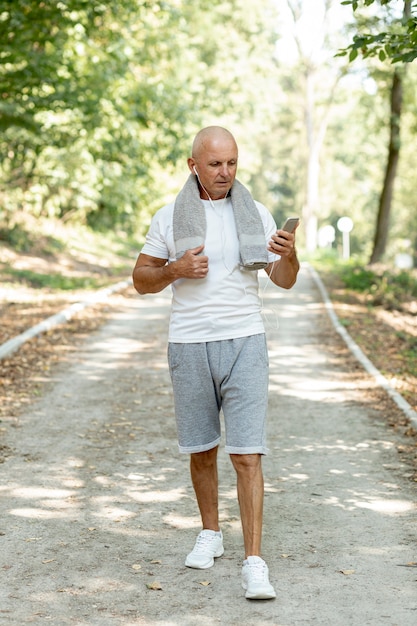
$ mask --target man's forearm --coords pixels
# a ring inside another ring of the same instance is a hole
[[[300,266],[295,249],[294,253],[289,256],[282,256],[280,260],[277,262],[268,266],[267,271],[272,281],[278,286],[285,289],[290,289],[295,284]]]
[[[138,258],[132,275],[135,288],[139,294],[143,295],[147,293],[158,293],[178,279],[182,278],[191,279],[202,279],[206,277],[208,272],[208,257],[202,254],[205,245],[202,245],[186,251],[180,259],[169,263],[164,259],[154,257],[141,253]]]
[[[168,264],[158,267],[145,265],[134,268],[132,277],[134,286],[137,292],[142,295],[149,293],[158,293],[177,279],[174,264]]]

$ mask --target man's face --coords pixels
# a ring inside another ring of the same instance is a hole
[[[191,170],[195,166],[200,184],[200,187],[204,187],[211,199],[215,200],[220,199],[225,197],[232,186],[236,176],[238,157],[238,152],[236,144],[232,138],[216,138],[206,140],[199,150],[197,155],[188,162]],[[201,189],[201,197],[207,199],[204,189]]]

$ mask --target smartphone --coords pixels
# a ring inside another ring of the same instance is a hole
[[[293,217],[287,219],[282,227],[282,230],[284,230],[288,232],[293,233],[299,222],[299,218],[297,217]]]

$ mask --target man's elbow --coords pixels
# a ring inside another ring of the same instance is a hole
[[[288,290],[289,290],[294,286],[296,282],[296,278],[294,278],[294,279],[290,281],[286,280],[282,281],[277,281],[275,284],[283,289]]]
[[[132,275],[133,285],[136,291],[139,295],[145,295],[150,292],[149,291],[146,286],[146,284],[142,281],[140,276],[138,276],[138,271],[134,270]]]
[[[294,286],[297,280],[297,277],[295,277],[292,281],[287,284],[283,286],[284,289],[289,290]]]

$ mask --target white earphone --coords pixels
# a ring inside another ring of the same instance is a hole
[[[193,166],[193,170],[196,176],[198,177],[198,173],[195,166]]]

